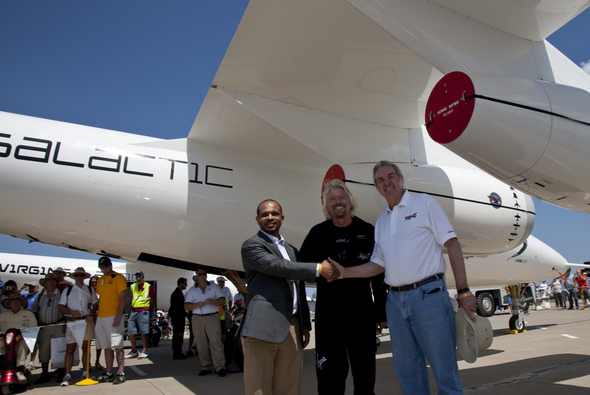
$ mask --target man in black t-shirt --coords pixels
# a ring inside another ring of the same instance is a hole
[[[319,394],[344,394],[346,379],[350,365],[354,386],[354,394],[374,395],[375,373],[375,356],[376,350],[375,333],[376,313],[371,290],[370,279],[347,279],[329,283],[321,277],[317,282],[317,294],[315,318],[316,356],[316,368]],[[322,195],[322,200],[327,220],[314,226],[305,238],[298,257],[301,261],[320,262],[330,257],[344,266],[355,266],[369,262],[374,243],[374,229],[372,225],[352,215],[353,207],[352,194],[341,180],[332,180],[325,185]]]

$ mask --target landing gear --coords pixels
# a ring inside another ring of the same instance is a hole
[[[513,334],[521,333],[525,331],[527,326],[525,317],[528,315],[528,306],[525,304],[523,307],[522,301],[524,288],[521,284],[513,284],[506,287],[506,291],[510,294],[511,298],[511,316],[509,320],[509,328]]]
[[[526,329],[526,325],[525,321],[519,319],[519,316],[515,315],[514,315],[510,317],[509,322],[509,327],[511,331],[515,331],[519,333],[521,333]]]

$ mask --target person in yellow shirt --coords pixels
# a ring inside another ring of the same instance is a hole
[[[130,286],[131,296],[131,313],[128,320],[128,333],[131,344],[131,351],[125,358],[147,358],[148,337],[150,326],[150,309],[151,301],[150,284],[145,281],[143,272],[136,272],[135,277],[136,281]],[[142,336],[142,352],[137,353],[136,338],[137,333]]]
[[[113,271],[111,260],[107,257],[102,256],[99,260],[98,265],[103,274],[98,280],[96,289],[99,299],[95,332],[97,348],[104,350],[106,365],[106,373],[98,378],[100,382],[111,382],[114,384],[120,384],[125,382],[123,345],[123,335],[124,331],[123,312],[125,305],[125,300],[128,290],[126,280],[124,276]],[[117,358],[117,370],[116,375],[112,373],[115,353]]]

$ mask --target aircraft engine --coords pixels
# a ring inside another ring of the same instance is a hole
[[[425,117],[426,127],[431,138],[472,163],[518,188],[565,207],[590,210],[590,180],[587,176],[590,171],[590,163],[586,156],[590,142],[590,93],[584,90],[554,83],[516,78],[496,78],[469,76],[461,72],[451,72],[443,77],[434,87],[427,102]]]
[[[486,255],[508,251],[521,245],[531,233],[534,225],[534,205],[530,196],[478,170],[446,166],[413,166],[400,164],[404,176],[406,188],[411,191],[426,193],[434,197],[445,211],[456,231],[466,255]],[[339,171],[329,171],[327,177],[345,179],[356,201],[355,214],[373,223],[385,206],[385,202],[376,190],[370,177],[372,164],[360,164],[341,167]]]

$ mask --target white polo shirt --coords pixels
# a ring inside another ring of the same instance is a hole
[[[450,239],[456,237],[455,232],[442,209],[436,201],[428,195],[406,191],[401,200],[393,209],[386,208],[377,220],[375,228],[375,245],[371,261],[385,268],[385,282],[392,286],[399,286],[414,283],[437,273],[445,273],[445,263],[443,257],[443,245]]]
[[[197,303],[202,302],[208,299],[215,299],[224,298],[224,295],[220,288],[215,284],[209,284],[204,290],[196,286],[191,287],[188,291],[185,296],[185,303]],[[218,306],[211,304],[206,304],[206,305],[192,310],[192,313],[198,315],[210,314],[218,312],[219,310]]]
[[[80,311],[82,316],[85,316],[89,314],[89,304],[95,304],[98,300],[95,292],[91,291],[87,285],[80,286],[73,284],[70,292],[68,296],[68,288],[66,288],[62,291],[60,299],[59,304],[67,307],[73,310]]]

